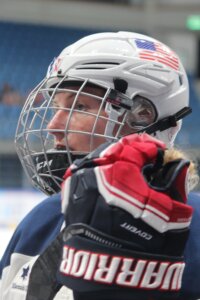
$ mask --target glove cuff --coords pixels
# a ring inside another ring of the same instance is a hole
[[[90,299],[90,294],[94,296],[95,292],[101,291],[100,295],[102,300],[108,300],[113,299],[111,291],[116,292],[118,296],[121,292],[121,299],[149,299],[150,296],[156,299],[175,299],[181,287],[182,276],[185,264],[182,257],[149,254],[131,249],[131,244],[112,237],[83,224],[70,225],[65,231],[64,236],[64,241],[63,254],[58,275],[58,279],[60,283],[72,289],[79,299],[79,295],[87,295],[87,299]],[[116,293],[113,293],[115,298],[116,300]],[[105,292],[105,299],[103,296]]]

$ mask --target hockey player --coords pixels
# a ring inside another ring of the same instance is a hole
[[[27,288],[31,269],[38,257],[50,247],[60,231],[64,221],[60,206],[61,202],[59,192],[65,171],[75,160],[81,159],[102,144],[106,142],[114,142],[127,135],[144,131],[163,141],[169,148],[173,146],[174,139],[181,127],[182,118],[190,112],[188,105],[188,83],[184,69],[177,55],[165,45],[150,37],[134,33],[124,32],[117,33],[105,33],[93,35],[82,39],[63,50],[50,66],[46,77],[33,91],[29,96],[21,114],[16,135],[17,150],[23,166],[34,185],[48,195],[52,195],[32,210],[19,225],[15,232],[1,261],[1,284],[0,299],[26,299]],[[200,261],[198,256],[199,232],[196,228],[200,212],[197,197],[194,193],[189,200],[189,204],[194,207],[194,211],[190,236],[185,251],[186,268],[184,272],[180,299],[194,300],[200,298],[199,277],[198,268]],[[73,299],[71,290],[62,287],[53,299]]]

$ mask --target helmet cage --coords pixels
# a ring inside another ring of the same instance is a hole
[[[58,191],[66,168],[76,159],[86,155],[96,148],[96,140],[100,139],[102,144],[102,142],[118,140],[124,134],[123,130],[125,123],[130,129],[128,133],[137,131],[139,129],[131,128],[130,123],[125,121],[130,120],[132,109],[141,105],[141,97],[136,97],[132,100],[124,94],[110,87],[108,87],[93,80],[83,78],[68,76],[57,77],[57,83],[50,87],[48,85],[48,79],[43,80],[30,94],[22,111],[20,116],[15,139],[18,155],[27,174],[31,178],[33,185],[49,195]],[[84,117],[92,117],[94,120],[91,130],[87,131],[71,128],[72,120],[75,113],[77,113]],[[73,134],[78,136],[85,135],[89,137],[89,146],[87,150],[83,149],[72,149],[68,140],[68,136]],[[48,126],[52,119],[59,110],[67,113],[66,125],[62,128],[49,129]],[[82,111],[78,108],[78,103],[81,97],[86,97],[94,101],[98,101],[98,109],[96,112]],[[58,107],[55,101],[56,95],[61,93],[73,95],[73,101],[69,107]],[[55,134],[63,134],[63,143],[62,147],[56,147],[55,142]],[[97,130],[99,120],[105,121],[105,130],[101,132]],[[156,119],[156,113],[154,105],[152,103],[153,118]],[[99,90],[101,94],[94,94],[95,90]],[[106,116],[101,113],[106,111]],[[147,98],[148,106],[150,102]]]

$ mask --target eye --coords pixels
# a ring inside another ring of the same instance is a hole
[[[81,111],[86,111],[87,110],[87,106],[85,104],[81,103],[78,103],[75,105],[75,109]]]

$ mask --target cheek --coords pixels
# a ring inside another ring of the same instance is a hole
[[[107,120],[106,119],[102,119],[101,117],[97,119],[96,118],[95,116],[91,116],[82,114],[74,114],[70,120],[68,125],[69,131],[70,129],[73,130],[84,131],[89,133],[93,132],[100,133],[104,133],[105,128]],[[102,116],[106,118],[106,114],[105,112]]]
[[[104,137],[102,136],[95,136],[95,134],[97,134],[104,135],[106,124],[106,120],[99,118],[96,122],[96,118],[92,116],[84,116],[84,114],[80,114],[78,115],[74,115],[70,120],[68,130],[80,131],[84,133],[80,133],[72,132],[68,133],[68,140],[72,146],[72,147],[78,149],[81,145],[81,149],[85,151],[90,151],[98,147],[98,146],[106,141]],[[106,113],[104,116],[106,117]]]

